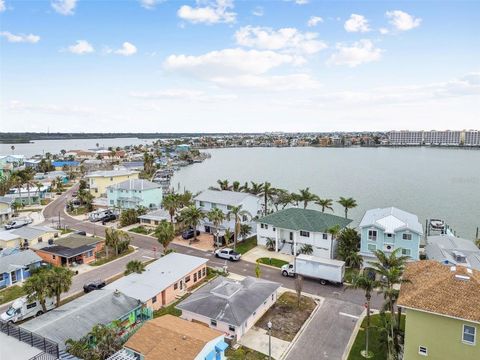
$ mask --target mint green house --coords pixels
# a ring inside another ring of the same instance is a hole
[[[461,266],[450,266],[444,265],[434,260],[426,260],[408,263],[404,276],[409,281],[401,285],[398,305],[406,315],[404,353],[403,360],[434,359],[449,359],[476,360],[480,359],[480,341],[479,337],[480,325],[480,271],[474,270]]]
[[[108,206],[113,207],[117,207],[121,209],[134,209],[142,206],[151,209],[161,208],[161,206],[163,195],[161,185],[152,182],[147,180],[139,179],[130,179],[107,187],[107,194]]]

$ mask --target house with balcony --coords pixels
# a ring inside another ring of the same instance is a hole
[[[0,251],[0,289],[22,282],[30,276],[31,270],[41,265],[42,259],[31,250],[7,249]]]
[[[315,210],[311,209],[295,208],[288,208],[268,215],[259,219],[256,221],[257,233],[257,244],[273,248],[274,251],[296,256],[304,245],[311,245],[313,249],[312,255],[324,258],[334,259],[336,255],[337,242],[328,230],[338,225],[342,229],[346,227],[352,220]]]
[[[419,260],[420,243],[423,233],[423,227],[416,215],[407,212],[394,207],[387,208],[379,208],[366,211],[359,225],[361,237],[361,244],[360,253],[364,259],[364,267],[371,260],[375,260],[374,251],[379,250],[390,253],[399,248],[401,249],[401,255],[408,256],[413,260]]]
[[[194,198],[196,207],[200,209],[206,213],[215,208],[220,209],[226,215],[228,215],[233,207],[241,206],[243,211],[245,211],[250,215],[243,215],[241,221],[242,223],[251,225],[254,232],[254,224],[251,219],[260,215],[262,211],[261,199],[253,194],[223,190],[219,191],[210,189],[202,192]],[[201,220],[199,230],[208,233],[215,233],[216,231],[213,224],[206,218]],[[235,218],[231,217],[224,221],[219,228],[219,234],[223,235],[224,231],[228,228],[232,231],[234,230],[235,222]]]
[[[107,187],[107,194],[108,206],[113,207],[117,207],[123,209],[135,209],[141,206],[151,209],[156,209],[161,207],[163,196],[163,191],[161,185],[147,180],[139,179],[129,179]]]
[[[480,325],[480,271],[463,266],[446,266],[434,260],[426,260],[408,263],[404,273],[405,282],[401,284],[398,305],[406,315],[403,359],[408,360],[433,359],[451,359],[474,360],[480,359],[480,343],[479,339]]]
[[[84,177],[87,179],[88,185],[90,192],[95,198],[102,197],[106,197],[107,191],[107,187],[113,185],[117,184],[130,179],[138,179],[139,175],[139,171],[133,171],[125,169],[116,169],[118,170],[97,171],[91,172]]]

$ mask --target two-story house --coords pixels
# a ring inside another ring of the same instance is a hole
[[[0,196],[0,225],[1,225],[9,221],[13,214],[13,211],[12,206],[14,202],[14,199],[12,198]]]
[[[389,253],[401,247],[401,255],[408,256],[414,260],[419,260],[419,255],[420,241],[423,234],[423,228],[416,215],[407,212],[394,207],[380,208],[368,210],[363,217],[359,225],[361,236],[361,246],[360,253],[364,258],[364,265],[375,257],[373,253],[376,249]]]
[[[260,198],[254,195],[248,193],[229,191],[205,190],[194,198],[195,206],[206,213],[215,208],[221,209],[226,216],[229,214],[233,207],[241,206],[241,210],[249,214],[242,215],[241,223],[246,223],[250,225],[253,218],[261,214],[262,207]],[[225,220],[219,227],[219,231],[220,235],[223,235],[223,231],[228,228],[232,231],[234,230],[235,220],[233,216],[230,216],[230,218]],[[199,228],[202,231],[209,233],[215,233],[216,230],[211,222],[205,217],[201,222]]]
[[[313,249],[312,255],[324,258],[335,259],[337,243],[329,231],[332,228],[337,225],[342,229],[346,227],[352,220],[315,210],[311,209],[295,208],[288,208],[268,215],[257,220],[257,244],[273,248],[275,251],[296,256],[300,251],[304,245],[311,245]]]
[[[96,198],[106,195],[108,186],[114,185],[130,179],[138,179],[140,172],[123,169],[117,170],[97,171],[89,173],[84,177],[87,179],[89,188],[92,195]]]
[[[403,359],[407,360],[424,359],[449,359],[476,360],[480,359],[480,343],[479,339],[480,323],[480,271],[470,269],[464,266],[450,266],[444,265],[434,260],[426,260],[408,263],[404,275],[406,282],[402,283],[397,304],[403,309],[406,315],[404,352]]]
[[[107,187],[107,193],[108,205],[112,207],[114,206],[123,209],[135,209],[141,206],[152,209],[160,208],[162,203],[163,193],[161,185],[147,180],[139,179],[130,179]]]

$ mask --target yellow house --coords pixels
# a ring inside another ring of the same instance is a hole
[[[59,236],[59,230],[44,226],[35,226],[29,225],[17,229],[0,231],[0,248],[13,248],[25,246],[29,247],[37,244],[43,242],[48,243],[49,240],[55,238]]]
[[[96,171],[91,173],[86,176],[91,194],[96,198],[106,196],[106,190],[108,186],[114,185],[122,182],[129,179],[139,179],[139,172],[127,170],[110,170],[108,171]]]

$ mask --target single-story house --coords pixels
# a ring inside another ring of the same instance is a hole
[[[480,271],[480,250],[472,240],[465,239],[448,235],[439,235],[435,236],[428,236],[427,238],[425,250],[426,256],[429,259],[438,261],[446,265],[456,265],[463,266],[478,270]]]
[[[4,249],[7,248],[30,247],[39,243],[46,243],[50,240],[59,236],[59,230],[45,226],[33,225],[28,225],[17,229],[7,230],[0,231],[0,248]]]
[[[151,360],[163,359],[174,360],[182,360],[186,359],[199,360],[221,360],[225,359],[225,350],[228,346],[224,340],[224,334],[216,330],[210,329],[200,324],[187,321],[171,315],[166,315],[146,322],[126,343],[122,352],[126,355],[131,355],[134,359]],[[116,359],[123,359],[121,356]]]
[[[137,299],[151,309],[156,310],[171,303],[193,286],[198,284],[206,278],[206,267],[207,259],[192,256],[178,253],[170,253],[155,261],[145,267],[145,271],[140,274],[134,273],[121,278],[110,284],[106,288],[118,290],[127,295]]]
[[[31,247],[44,261],[55,266],[70,266],[74,264],[87,264],[95,261],[97,253],[103,250],[104,246],[104,240],[96,237],[91,237],[75,234],[70,234],[65,237],[60,238],[53,242],[37,244],[38,245]]]
[[[7,249],[0,252],[0,289],[23,281],[30,276],[30,270],[41,265],[42,259],[31,250]]]
[[[218,277],[195,292],[176,306],[178,309],[182,310],[181,318],[191,321],[200,322],[229,336],[238,340],[246,333],[275,302],[277,298],[277,290],[282,284],[252,277],[247,277],[241,281],[238,281],[222,277]]]
[[[63,171],[59,170],[60,171],[52,171],[45,173],[36,173],[34,177],[35,180],[50,182],[54,180],[56,181],[59,177],[61,181],[64,184],[68,183],[69,179],[67,174]]]
[[[123,209],[135,209],[141,206],[152,209],[160,208],[163,196],[162,186],[158,184],[144,179],[129,179],[107,187],[107,197],[109,206],[114,206]]]
[[[0,225],[1,225],[9,221],[13,213],[12,204],[13,206],[14,200],[15,199],[7,197],[1,196],[0,197]]]
[[[94,291],[82,296],[48,312],[21,325],[22,328],[35,333],[57,343],[61,350],[65,349],[65,342],[69,339],[78,340],[89,333],[96,324],[101,324],[108,325],[115,321],[123,329],[123,334],[127,335],[140,326],[143,322],[152,318],[152,312],[145,308],[137,300],[119,292],[109,289],[103,289]]]
[[[166,220],[169,221],[171,220],[168,211],[167,211],[163,209],[157,209],[159,210],[154,210],[147,213],[138,217],[141,225],[144,225],[154,227],[158,226],[162,220]],[[174,216],[174,222],[176,221]]]
[[[75,169],[79,167],[80,166],[80,162],[78,161],[55,161],[51,163],[55,168],[55,170],[60,171],[58,170],[63,170],[64,167],[67,167]]]
[[[311,209],[295,208],[288,208],[268,215],[257,220],[257,244],[265,246],[273,240],[273,249],[278,252],[294,255],[296,256],[304,245],[311,245],[313,249],[312,255],[324,258],[335,259],[337,246],[337,242],[329,232],[330,229],[338,225],[342,229],[346,227],[352,220],[315,210]]]

